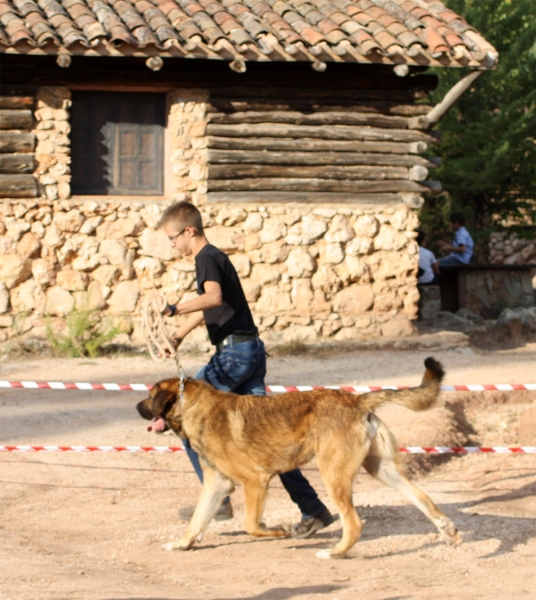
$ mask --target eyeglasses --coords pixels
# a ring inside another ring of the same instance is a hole
[[[174,243],[176,239],[186,231],[186,228],[185,228],[177,234],[173,236],[168,236],[169,241],[172,243]]]

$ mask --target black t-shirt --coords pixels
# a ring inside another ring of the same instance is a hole
[[[236,271],[226,254],[211,244],[208,244],[195,256],[197,287],[198,295],[205,293],[204,284],[207,280],[216,282],[221,286],[223,302],[221,306],[203,312],[211,343],[215,345],[231,334],[254,335],[258,332],[254,322],[239,279]]]

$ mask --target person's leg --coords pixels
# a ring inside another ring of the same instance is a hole
[[[446,266],[456,266],[465,264],[460,258],[460,257],[454,254],[452,254],[439,260],[439,266],[440,268]]]
[[[281,481],[292,500],[300,509],[303,519],[309,519],[320,515],[328,509],[320,500],[316,492],[302,473],[300,469],[296,469],[279,475]]]

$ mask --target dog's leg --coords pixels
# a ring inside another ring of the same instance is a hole
[[[451,520],[443,514],[426,494],[407,479],[400,458],[396,441],[394,437],[383,422],[375,416],[378,422],[378,431],[371,444],[369,453],[363,464],[366,470],[373,476],[387,485],[399,491],[415,504],[435,525],[444,541],[451,545],[459,545],[462,540]]]
[[[167,550],[187,550],[191,548],[199,537],[203,534],[208,524],[214,516],[220,507],[224,498],[234,490],[234,485],[232,481],[220,473],[204,464],[203,469],[204,481],[202,491],[193,515],[186,532],[180,540],[176,542],[170,542],[162,547]]]
[[[362,445],[358,454],[351,455],[347,452],[342,452],[339,446],[342,442],[334,439],[334,443],[321,449],[317,454],[317,462],[324,485],[330,498],[336,506],[341,519],[343,532],[341,540],[331,549],[327,549],[317,552],[316,556],[323,559],[336,558],[342,558],[361,536],[362,524],[352,502],[352,488],[356,473],[363,461],[369,448],[368,438]]]
[[[261,525],[261,520],[266,498],[266,492],[269,481],[269,478],[258,478],[242,481],[244,489],[245,499],[246,521],[246,529],[247,533],[256,537],[287,537],[290,533],[280,526],[268,528]]]

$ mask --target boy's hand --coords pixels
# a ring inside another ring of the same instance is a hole
[[[444,248],[450,244],[447,244],[444,240],[440,240],[439,239],[438,244],[441,248],[446,249]]]
[[[176,349],[179,347],[183,340],[183,338],[175,334],[171,336],[171,341],[175,349]]]

